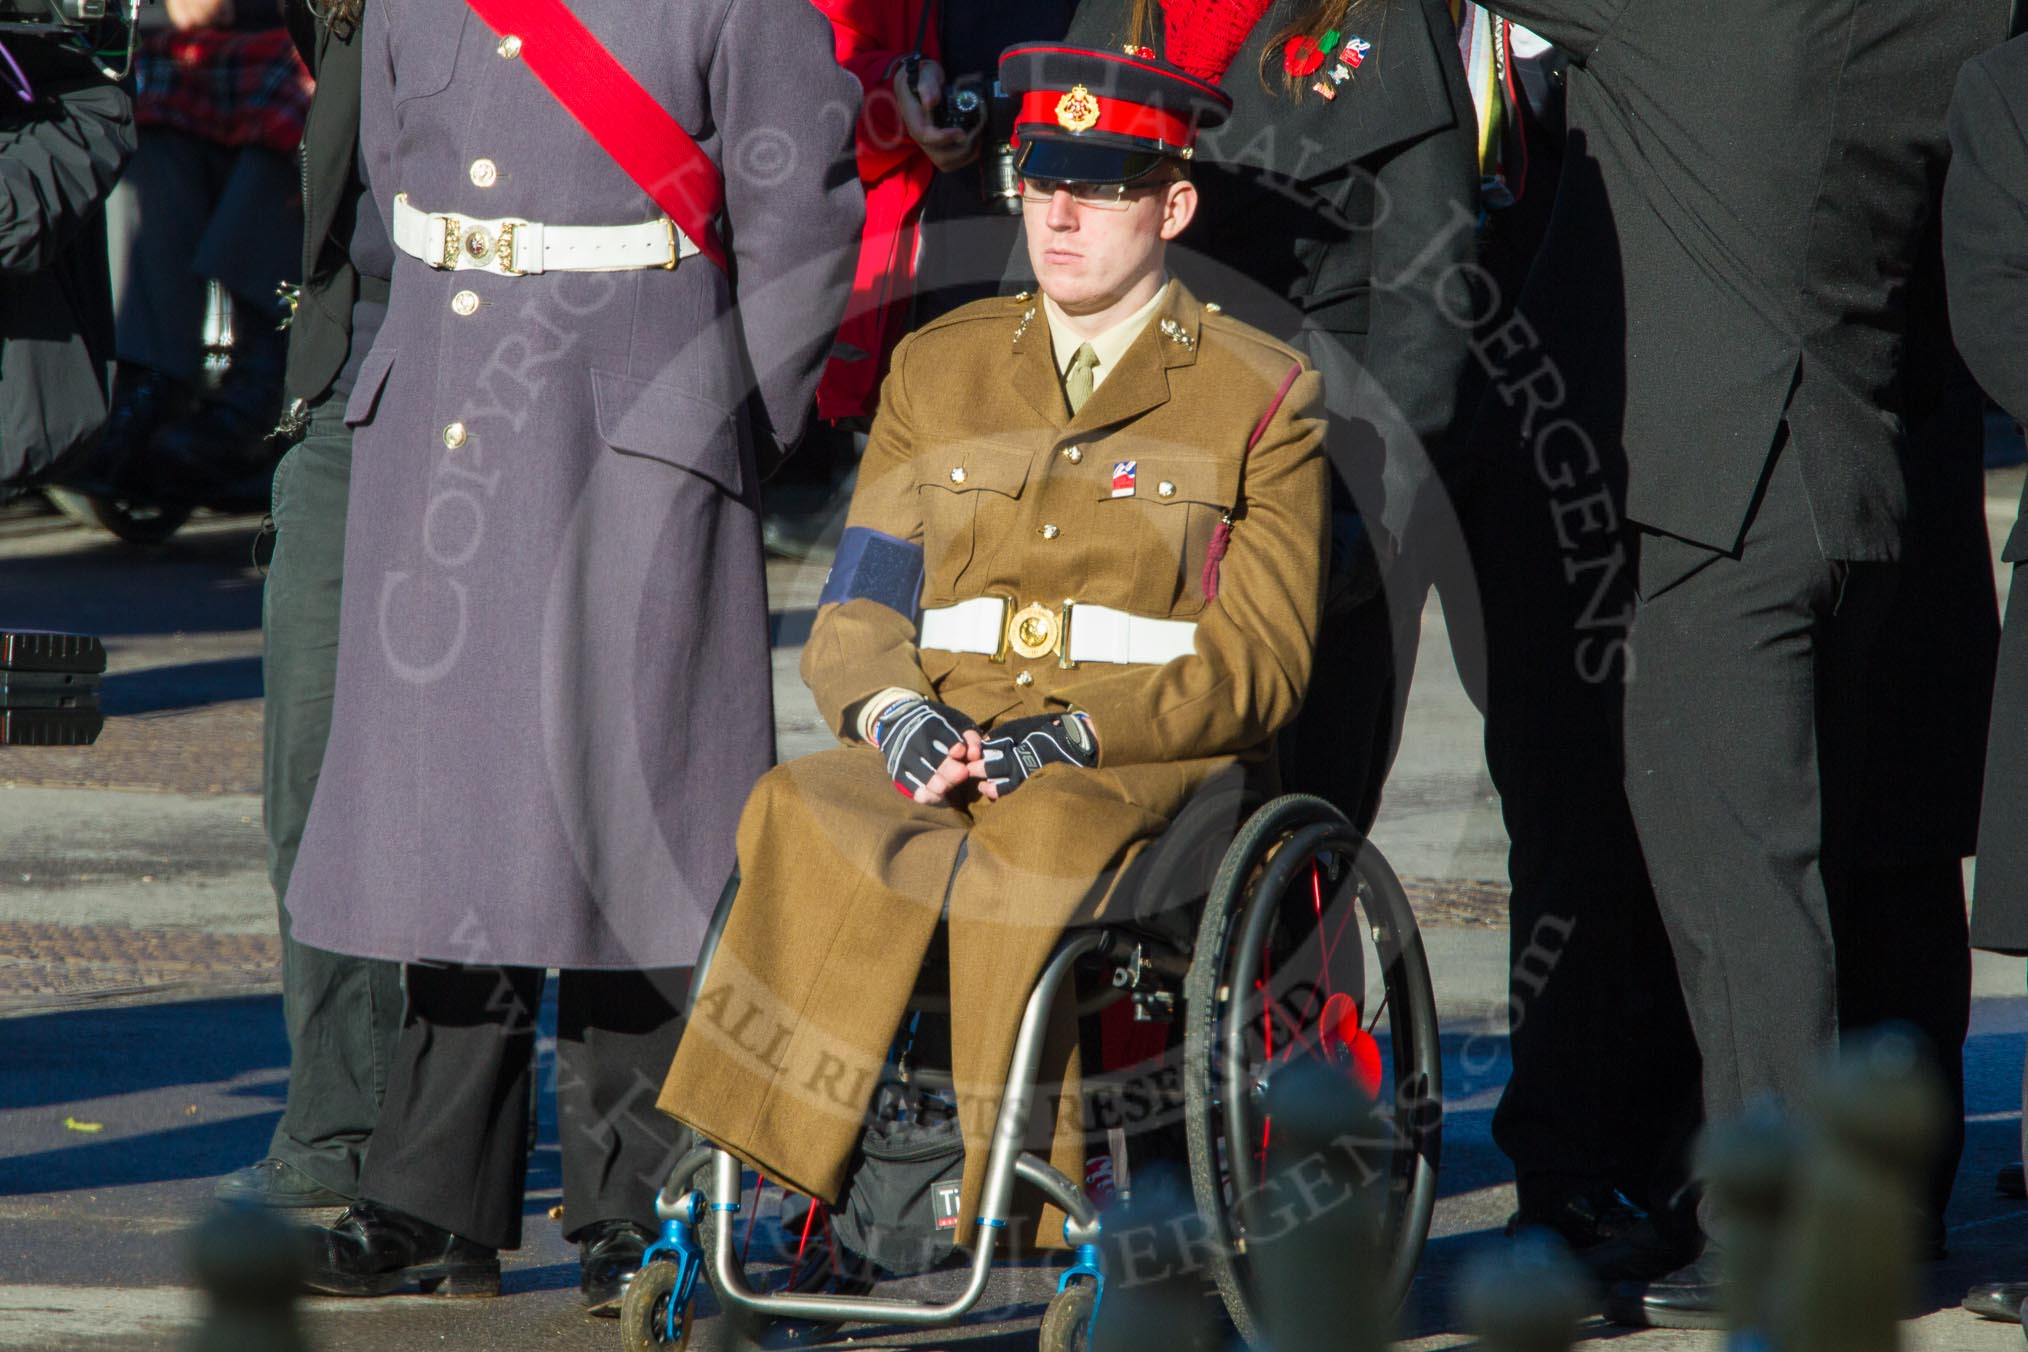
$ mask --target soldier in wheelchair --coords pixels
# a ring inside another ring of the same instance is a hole
[[[922,1324],[958,1318],[981,1293],[995,1242],[1091,1245],[1098,1224],[1082,1183],[1093,1151],[1073,974],[1079,967],[1140,1019],[1187,1025],[1164,1054],[1181,1054],[1191,1170],[1219,1213],[1245,1185],[1267,1125],[1241,1082],[1297,1050],[1339,1062],[1381,1096],[1436,1101],[1435,1021],[1414,923],[1387,867],[1328,804],[1279,799],[1223,848],[1272,780],[1271,741],[1298,711],[1309,675],[1325,580],[1327,486],[1320,381],[1297,352],[1203,304],[1165,274],[1164,253],[1195,211],[1187,161],[1197,129],[1221,122],[1230,104],[1218,89],[1147,56],[1050,48],[1010,49],[1001,78],[1015,98],[1028,246],[1041,294],[979,302],[924,327],[896,349],[838,555],[802,660],[802,675],[845,745],[777,767],[757,785],[738,830],[739,868],[697,971],[693,1013],[659,1103],[722,1152],[694,1195],[682,1167],[662,1203],[670,1234],[644,1264],[626,1314],[652,1344],[678,1341],[700,1260],[724,1303],[750,1313]],[[785,1186],[834,1203],[844,1192],[869,1109],[933,942],[946,958],[948,1011],[950,1074],[965,1151],[957,1242],[974,1249],[973,1283],[950,1305],[803,1295],[753,1297],[724,1236],[701,1260],[690,1227],[736,1214],[741,1161]],[[1433,1199],[1435,1123],[1415,1123],[1398,1190],[1411,1270]],[[1242,1332],[1250,1332],[1243,1269],[1228,1242],[1212,1271]],[[1365,995],[1371,965],[1393,1000],[1384,1052]],[[1089,1247],[1078,1262],[1087,1314],[1099,1279]],[[1015,1180],[1039,1188],[1049,1206],[1014,1207]]]

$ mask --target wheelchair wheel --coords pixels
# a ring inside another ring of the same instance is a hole
[[[1099,1294],[1089,1280],[1077,1280],[1054,1296],[1047,1306],[1039,1329],[1038,1352],[1088,1352],[1093,1318]]]
[[[674,1342],[669,1341],[667,1321],[669,1303],[675,1294],[678,1264],[672,1261],[660,1260],[644,1265],[628,1283],[621,1309],[622,1343],[627,1352],[657,1352],[661,1349],[681,1349],[689,1345],[694,1314],[695,1302],[682,1315]]]
[[[691,1017],[697,993],[704,983],[706,975],[713,961],[740,884],[740,873],[736,865],[722,889],[701,942],[698,956],[693,966],[692,977],[684,1003],[683,1015],[686,1021]]]
[[[1425,1241],[1435,1201],[1441,1118],[1441,1062],[1434,998],[1422,944],[1406,895],[1384,859],[1329,802],[1290,794],[1265,805],[1249,819],[1223,860],[1200,922],[1194,959],[1185,981],[1185,1118],[1194,1200],[1212,1230],[1211,1273],[1237,1332],[1250,1344],[1261,1341],[1240,1202],[1259,1190],[1273,1123],[1262,1108],[1263,1095],[1277,1068],[1299,1057],[1324,1061],[1353,1076],[1376,1101],[1393,1132],[1386,1173],[1383,1299],[1393,1309],[1405,1298]]]

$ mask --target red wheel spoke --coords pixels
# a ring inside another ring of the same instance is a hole
[[[1313,857],[1310,867],[1313,897],[1313,909],[1320,938],[1323,930],[1323,923],[1321,899],[1321,875],[1319,867]],[[1333,993],[1331,989],[1329,963],[1332,947],[1326,946],[1323,951],[1322,960],[1322,974],[1323,992],[1327,999]]]

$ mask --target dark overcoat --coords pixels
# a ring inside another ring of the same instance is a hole
[[[0,496],[9,484],[39,475],[67,456],[87,453],[107,412],[106,377],[113,356],[111,295],[102,206],[136,144],[131,101],[125,92],[105,80],[82,52],[55,40],[15,38],[9,47],[38,95],[31,103],[0,92]]]
[[[1953,157],[1944,195],[1944,247],[1952,326],[1961,355],[1990,396],[2017,419],[2028,417],[2028,131],[2028,38],[2017,38],[1966,64],[1959,77],[1949,116]],[[2028,749],[2028,594],[2019,565],[2028,560],[2028,501],[2003,547],[2002,559],[2016,565],[2003,632],[1987,749],[1971,939],[1979,947],[2011,952],[2028,952]]]
[[[1940,114],[1944,91],[1967,58],[2004,37],[2008,0],[1712,0],[1695,4],[1614,0],[1488,0],[1489,7],[1531,28],[1568,53],[1568,146],[1553,218],[1519,305],[1528,329],[1513,335],[1530,358],[1485,401],[1486,434],[1474,442],[1526,469],[1533,454],[1572,464],[1596,454],[1625,486],[1624,516],[1648,529],[1727,553],[1738,549],[1784,425],[1804,476],[1817,537],[1827,559],[1874,562],[1899,557],[1908,509],[1901,382],[1908,285],[1947,159]]]
[[[864,207],[851,156],[858,87],[834,62],[828,25],[805,0],[710,0],[680,5],[572,0],[573,11],[723,170],[730,277],[700,255],[672,269],[506,275],[436,270],[406,253],[397,257],[388,314],[345,412],[355,439],[333,731],[288,897],[298,940],[365,956],[584,968],[660,967],[690,962],[731,861],[738,806],[773,755],[767,616],[757,514],[756,452],[797,430],[846,298]],[[370,191],[385,221],[399,193],[421,210],[589,227],[654,221],[662,213],[533,76],[520,52],[458,0],[379,0],[366,9],[361,133]]]

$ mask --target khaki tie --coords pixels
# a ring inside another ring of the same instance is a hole
[[[1065,392],[1071,412],[1075,416],[1094,391],[1094,371],[1100,361],[1090,343],[1080,345],[1074,354],[1065,377]]]

